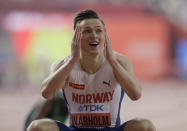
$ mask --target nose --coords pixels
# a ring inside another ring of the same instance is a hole
[[[94,31],[93,31],[90,36],[92,38],[97,38],[98,36],[96,32]]]

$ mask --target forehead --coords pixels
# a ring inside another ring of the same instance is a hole
[[[103,27],[103,26],[102,22],[98,19],[84,19],[86,20],[82,20],[79,24],[80,27],[84,28],[88,28],[88,27],[92,28],[99,27]]]

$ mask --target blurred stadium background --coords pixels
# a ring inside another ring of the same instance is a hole
[[[73,17],[76,12],[85,9],[93,9],[98,12],[105,22],[112,45],[114,50],[122,53],[127,56],[134,66],[135,74],[142,84],[143,90],[143,95],[142,99],[136,102],[131,102],[128,98],[122,107],[121,116],[123,122],[134,117],[145,117],[152,120],[156,126],[158,131],[186,131],[187,129],[187,53],[187,0],[93,0],[80,0],[78,1],[70,0],[0,0],[0,131],[19,131],[23,130],[24,121],[33,104],[42,98],[40,94],[40,83],[49,72],[49,68],[51,63],[64,57],[70,54],[70,45],[73,34]]]

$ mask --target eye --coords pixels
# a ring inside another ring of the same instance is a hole
[[[87,30],[89,29],[85,30],[82,32],[85,34],[90,34],[91,32],[91,30]]]
[[[103,32],[102,29],[98,29],[97,28],[96,33],[102,33]]]

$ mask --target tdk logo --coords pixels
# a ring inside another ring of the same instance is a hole
[[[79,112],[89,111],[93,112],[91,111],[105,111],[103,109],[103,105],[80,105],[78,109]]]

